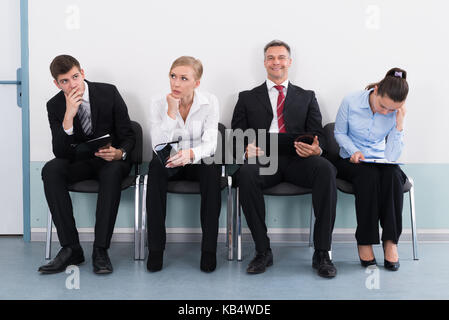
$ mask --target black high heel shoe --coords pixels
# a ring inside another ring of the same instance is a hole
[[[393,262],[389,261],[384,258],[384,265],[385,269],[392,271],[398,271],[398,270],[400,266],[399,259],[397,260],[399,261]],[[385,255],[385,249],[384,245],[382,245],[384,253],[384,257]]]
[[[385,259],[384,260],[384,266],[387,270],[394,271],[398,271],[398,270],[400,266],[399,260],[396,262],[391,262]]]
[[[370,266],[373,265],[377,265],[377,262],[375,258],[374,258],[371,260],[362,260],[360,257],[360,253],[359,255],[359,259],[362,266],[363,267],[365,268]]]

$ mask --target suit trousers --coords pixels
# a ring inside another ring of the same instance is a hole
[[[121,193],[121,185],[124,178],[129,175],[131,167],[130,163],[126,161],[106,161],[100,158],[96,158],[72,162],[67,159],[55,158],[45,164],[42,170],[42,176],[45,194],[49,208],[51,212],[53,221],[56,227],[60,243],[62,247],[79,245],[79,238],[73,214],[73,209],[71,200],[68,189],[68,185],[84,180],[91,179],[99,180],[99,190],[97,199],[94,246],[107,249],[109,248],[118,211]]]
[[[221,189],[220,185],[221,167],[215,164],[190,164],[180,168],[173,176],[169,177],[166,169],[155,154],[149,165],[148,178],[148,185],[146,197],[147,209],[148,246],[150,251],[162,251],[165,249],[166,237],[166,230],[165,226],[166,214],[167,192],[168,181],[175,180],[182,180],[199,181],[201,198],[200,218],[202,230],[202,240],[201,251],[216,253],[217,243],[219,218],[221,207]]]
[[[237,179],[238,180],[240,201],[249,228],[255,243],[256,251],[261,253],[270,248],[270,241],[267,235],[267,227],[265,221],[265,206],[263,194],[263,189],[269,188],[283,181],[312,189],[312,201],[316,219],[314,227],[314,244],[316,250],[331,250],[332,233],[335,220],[337,194],[336,187],[336,168],[326,159],[319,156],[314,156],[306,158],[302,158],[298,156],[284,156],[280,155],[278,159],[278,169],[276,173],[272,175],[259,175],[260,164],[244,164],[240,167]]]
[[[403,187],[406,180],[406,176],[399,167],[398,165],[361,163],[357,164],[352,163],[347,159],[340,159],[336,164],[338,171],[337,177],[350,182],[354,185],[357,226],[355,237],[359,245],[379,244],[379,221],[382,228],[382,241],[390,240],[397,244],[402,230]]]

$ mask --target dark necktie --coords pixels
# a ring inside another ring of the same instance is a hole
[[[86,135],[89,136],[93,133],[92,132],[91,120],[85,105],[81,104],[79,107],[78,114],[82,127],[83,130]]]
[[[284,105],[285,98],[283,90],[284,87],[280,85],[275,85],[277,86],[274,86],[278,91],[279,92],[277,104],[277,113],[278,123],[279,133],[286,133],[283,113]]]

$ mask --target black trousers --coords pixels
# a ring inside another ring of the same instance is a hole
[[[51,212],[53,221],[56,227],[61,246],[73,246],[79,244],[79,238],[73,214],[73,209],[71,199],[68,190],[68,185],[80,181],[90,179],[96,179],[99,183],[99,190],[96,209],[95,236],[94,246],[108,249],[113,232],[119,205],[121,193],[121,186],[122,180],[130,173],[131,165],[126,161],[113,161],[109,162],[99,158],[90,159],[82,161],[71,162],[66,159],[55,158],[45,164],[42,170],[42,176],[45,194],[49,208]]]
[[[278,163],[278,171],[273,175],[259,175],[260,164],[245,164],[240,167],[237,179],[238,179],[240,201],[246,220],[254,241],[257,252],[263,252],[270,247],[270,241],[267,235],[267,227],[265,221],[265,206],[263,194],[263,189],[273,186],[283,181],[289,182],[296,185],[312,189],[312,201],[316,219],[314,227],[314,244],[316,250],[330,250],[336,210],[336,169],[329,161],[322,157],[314,156],[307,158],[302,158],[298,156],[284,156],[280,155]]]
[[[201,251],[216,252],[217,244],[219,217],[221,209],[221,191],[220,184],[221,168],[219,165],[193,164],[182,167],[175,175],[168,177],[167,171],[155,154],[149,165],[148,178],[148,184],[146,197],[148,238],[149,250],[160,251],[165,250],[166,236],[165,220],[166,216],[167,188],[168,180],[184,180],[199,181],[200,185],[201,201],[200,217],[202,230],[202,242]]]
[[[369,164],[365,163],[355,164],[350,162],[349,159],[340,159],[336,164],[338,171],[337,177],[350,182],[354,185],[356,214],[357,219],[356,240],[359,245],[379,244],[379,221],[382,228],[382,241],[390,240],[397,244],[402,231],[403,188],[407,176],[401,170],[398,165],[380,164]]]

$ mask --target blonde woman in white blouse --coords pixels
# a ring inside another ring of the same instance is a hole
[[[147,269],[152,272],[162,270],[166,236],[165,224],[166,212],[166,201],[167,185],[169,180],[192,180],[200,182],[201,200],[201,225],[203,233],[202,238],[200,270],[211,273],[216,267],[216,253],[218,230],[218,223],[221,206],[220,166],[216,164],[205,164],[200,160],[214,155],[216,148],[219,116],[218,101],[214,95],[198,90],[203,71],[203,67],[200,61],[192,57],[182,56],[174,61],[170,69],[169,76],[171,92],[152,99],[150,107],[150,131],[153,149],[158,145],[180,140],[178,144],[172,144],[173,149],[167,160],[160,158],[153,152],[153,158],[149,165],[147,198],[148,234],[149,257],[147,263]]]

